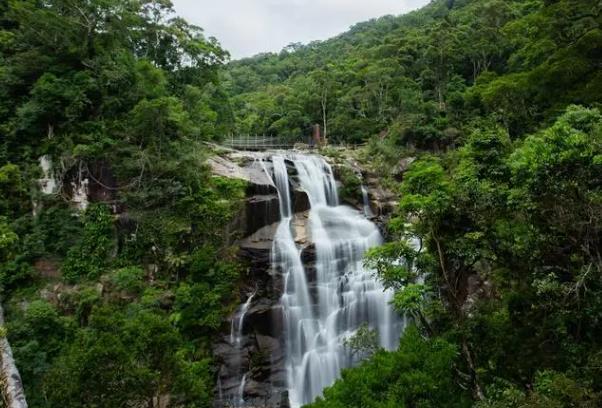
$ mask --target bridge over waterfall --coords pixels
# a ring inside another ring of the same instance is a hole
[[[290,137],[258,135],[229,135],[220,144],[226,147],[238,150],[255,151],[273,150],[282,149],[292,149],[296,143],[305,143],[309,142],[300,137]]]

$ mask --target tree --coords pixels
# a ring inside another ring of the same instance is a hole
[[[401,340],[399,350],[389,353],[380,350],[369,360],[356,369],[344,370],[341,379],[324,391],[324,396],[308,406],[314,408],[337,407],[378,407],[389,406],[394,407],[431,406],[466,407],[472,405],[466,394],[457,390],[454,386],[452,365],[457,353],[454,346],[441,339],[424,340],[413,327],[408,327]]]

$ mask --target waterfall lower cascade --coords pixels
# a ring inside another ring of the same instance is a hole
[[[231,323],[231,327],[229,339],[230,344],[240,350],[243,337],[243,331],[245,318],[256,292],[252,292],[249,296],[246,301],[232,318]],[[244,406],[244,390],[247,377],[247,373],[239,359],[236,365],[241,377],[240,378],[240,385],[238,386],[236,395],[231,395],[227,398],[223,395],[221,382],[218,377],[218,383],[219,401],[227,401],[229,406],[238,407]]]
[[[310,155],[293,154],[272,156],[273,171],[272,180],[278,192],[281,218],[273,243],[272,260],[274,267],[282,270],[284,286],[281,304],[283,311],[287,379],[290,403],[293,408],[312,402],[324,389],[335,381],[342,369],[351,366],[354,362],[352,354],[344,345],[344,340],[352,336],[363,323],[378,331],[380,345],[387,349],[395,348],[403,325],[402,321],[394,312],[389,304],[393,296],[391,291],[386,291],[371,271],[365,269],[362,263],[363,255],[370,248],[378,245],[383,241],[378,228],[361,213],[349,207],[340,205],[335,181],[332,170],[322,157]],[[291,223],[292,219],[290,184],[292,175],[307,194],[310,202],[309,225],[311,240],[315,246],[316,260],[314,276],[305,269],[293,236]]]

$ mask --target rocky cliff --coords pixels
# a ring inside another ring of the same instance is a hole
[[[240,305],[231,317],[231,322],[225,324],[221,336],[215,341],[214,354],[219,367],[216,394],[216,407],[243,406],[242,395],[245,407],[288,407],[282,309],[280,302],[283,286],[282,271],[272,268],[271,253],[275,233],[279,223],[279,202],[277,192],[268,176],[271,172],[270,154],[228,151],[210,158],[208,163],[216,176],[244,179],[248,184],[245,208],[236,220],[236,227],[244,237],[237,242],[240,257],[246,266],[246,272],[239,289]],[[294,176],[295,172],[293,164],[287,162],[291,179],[292,208],[294,213],[293,230],[295,242],[301,250],[301,256],[310,284],[315,278],[315,248],[309,240],[308,221],[308,212],[310,205],[307,194],[300,187]],[[374,220],[384,225],[385,219],[395,204],[394,195],[383,188],[356,164],[331,160],[336,175],[351,169],[364,179],[369,204]],[[361,195],[345,199],[346,203],[364,211],[365,203]]]

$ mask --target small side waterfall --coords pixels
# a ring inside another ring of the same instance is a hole
[[[364,215],[368,218],[374,217],[374,213],[372,211],[370,204],[368,193],[368,191],[364,185],[362,183],[361,188],[363,203],[363,207]]]
[[[382,239],[377,227],[356,210],[340,205],[333,173],[330,167],[321,157],[295,154],[286,157],[294,166],[299,183],[308,196],[311,206],[309,217],[311,238],[316,250],[316,275],[313,281],[309,279],[302,263],[300,251],[295,244],[291,228],[290,181],[284,156],[273,156],[273,181],[279,194],[281,219],[274,241],[272,254],[274,267],[280,268],[284,276],[284,289],[281,301],[284,317],[284,322],[287,377],[291,406],[298,407],[314,400],[325,388],[334,382],[343,368],[351,366],[353,362],[352,354],[344,346],[344,340],[354,334],[361,324],[366,323],[378,331],[381,346],[388,349],[395,348],[403,323],[389,305],[393,292],[385,291],[372,272],[363,268],[362,257],[368,249],[381,243]]]
[[[256,292],[253,292],[248,298],[246,302],[242,306],[238,314],[238,318],[233,318],[231,322],[231,328],[230,339],[231,343],[236,345],[240,345],[242,337],[242,333],[244,322],[245,315],[248,311],[254,296],[255,296]]]
[[[245,402],[244,397],[244,391],[246,383],[247,377],[247,373],[245,373],[242,378],[241,381],[238,391],[238,397],[239,395],[238,404],[240,406],[244,406]]]
[[[230,342],[233,346],[239,349],[241,348],[243,336],[244,320],[253,299],[256,294],[256,291],[251,293],[244,304],[240,308],[237,314],[235,314],[231,321]],[[237,394],[234,396],[230,396],[229,399],[234,406],[240,407],[244,406],[244,389],[246,384],[247,374],[239,359],[237,362],[237,367],[240,372],[241,377],[240,384],[237,390]],[[223,400],[222,386],[220,381],[218,384],[219,399]]]

